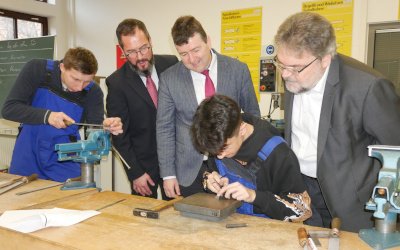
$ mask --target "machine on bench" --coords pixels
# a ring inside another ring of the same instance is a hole
[[[72,160],[72,161],[81,163],[81,181],[73,181],[67,182],[60,188],[63,190],[77,189],[88,188],[95,188],[96,184],[94,180],[94,164],[98,164],[102,157],[108,156],[111,146],[110,132],[103,129],[88,129],[87,131],[89,135],[87,140],[80,140],[76,142],[69,143],[55,144],[55,150],[58,151],[58,160],[63,161]]]
[[[397,215],[400,214],[400,146],[372,145],[368,147],[368,156],[379,159],[382,164],[382,168],[379,172],[378,178],[378,182],[374,188],[370,199],[366,204],[366,209],[374,211],[373,215],[375,219],[375,228],[369,229],[364,229],[360,230],[359,235],[362,239],[375,249],[384,249],[400,245],[400,232],[396,231],[396,227]]]

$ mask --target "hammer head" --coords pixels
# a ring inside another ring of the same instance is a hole
[[[138,208],[134,208],[133,211],[133,215],[136,216],[142,217],[144,218],[159,219],[159,212],[146,209]]]

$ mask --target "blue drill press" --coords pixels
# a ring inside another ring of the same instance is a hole
[[[379,172],[378,178],[378,182],[374,188],[371,198],[366,204],[366,210],[376,211],[373,214],[375,220],[375,228],[369,229],[361,229],[358,236],[375,249],[384,249],[400,245],[400,232],[396,231],[396,227],[397,215],[400,214],[400,146],[370,145],[372,146],[368,146],[368,156],[379,159],[382,164],[382,168]]]
[[[102,158],[104,156],[108,156],[111,146],[110,132],[102,129],[88,129],[87,131],[89,134],[87,140],[80,140],[76,142],[70,143],[55,144],[55,150],[58,151],[58,160],[63,161],[72,160],[72,161],[81,163],[81,181],[74,181],[66,182],[61,188],[62,190],[66,190],[88,188],[95,188],[96,184],[94,180],[94,164],[98,163]]]

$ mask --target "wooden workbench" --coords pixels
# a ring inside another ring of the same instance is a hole
[[[0,227],[0,249],[54,249],[152,249],[281,249],[303,249],[298,245],[297,229],[303,225],[237,214],[232,215],[220,222],[212,222],[183,217],[171,207],[161,211],[159,220],[132,216],[132,211],[134,207],[151,208],[166,202],[164,201],[114,192],[101,192],[78,197],[71,199],[58,199],[57,202],[40,204],[35,207],[49,208],[56,207],[71,209],[91,209],[95,210],[123,199],[123,201],[100,210],[101,214],[69,227],[47,228],[28,234],[24,234]],[[340,241],[340,249],[371,249],[355,233],[343,232]],[[228,223],[243,223],[247,223],[248,227],[228,229],[224,227]],[[321,240],[322,246],[318,249],[327,249],[327,240]],[[324,229],[305,226],[307,229],[322,230]]]
[[[74,199],[77,197],[83,196],[94,193],[97,193],[99,190],[95,188],[83,189],[69,190],[61,191],[60,188],[61,186],[54,187],[36,192],[31,193],[22,195],[16,195],[16,193],[57,184],[62,184],[53,181],[37,179],[37,180],[31,182],[10,191],[6,193],[0,195],[0,214],[7,210],[24,209],[33,209],[37,207],[41,207],[47,204],[50,205],[59,201],[59,200]],[[3,180],[10,179],[8,180],[14,179],[20,177],[15,175],[10,174],[0,173],[0,179]]]

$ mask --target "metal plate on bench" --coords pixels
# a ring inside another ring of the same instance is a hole
[[[225,218],[236,211],[236,208],[240,207],[242,202],[237,200],[231,199],[218,199],[215,194],[202,193],[198,193],[187,197],[175,203],[174,206],[175,210],[180,211],[181,215],[188,217],[206,220],[213,221],[219,221]]]

